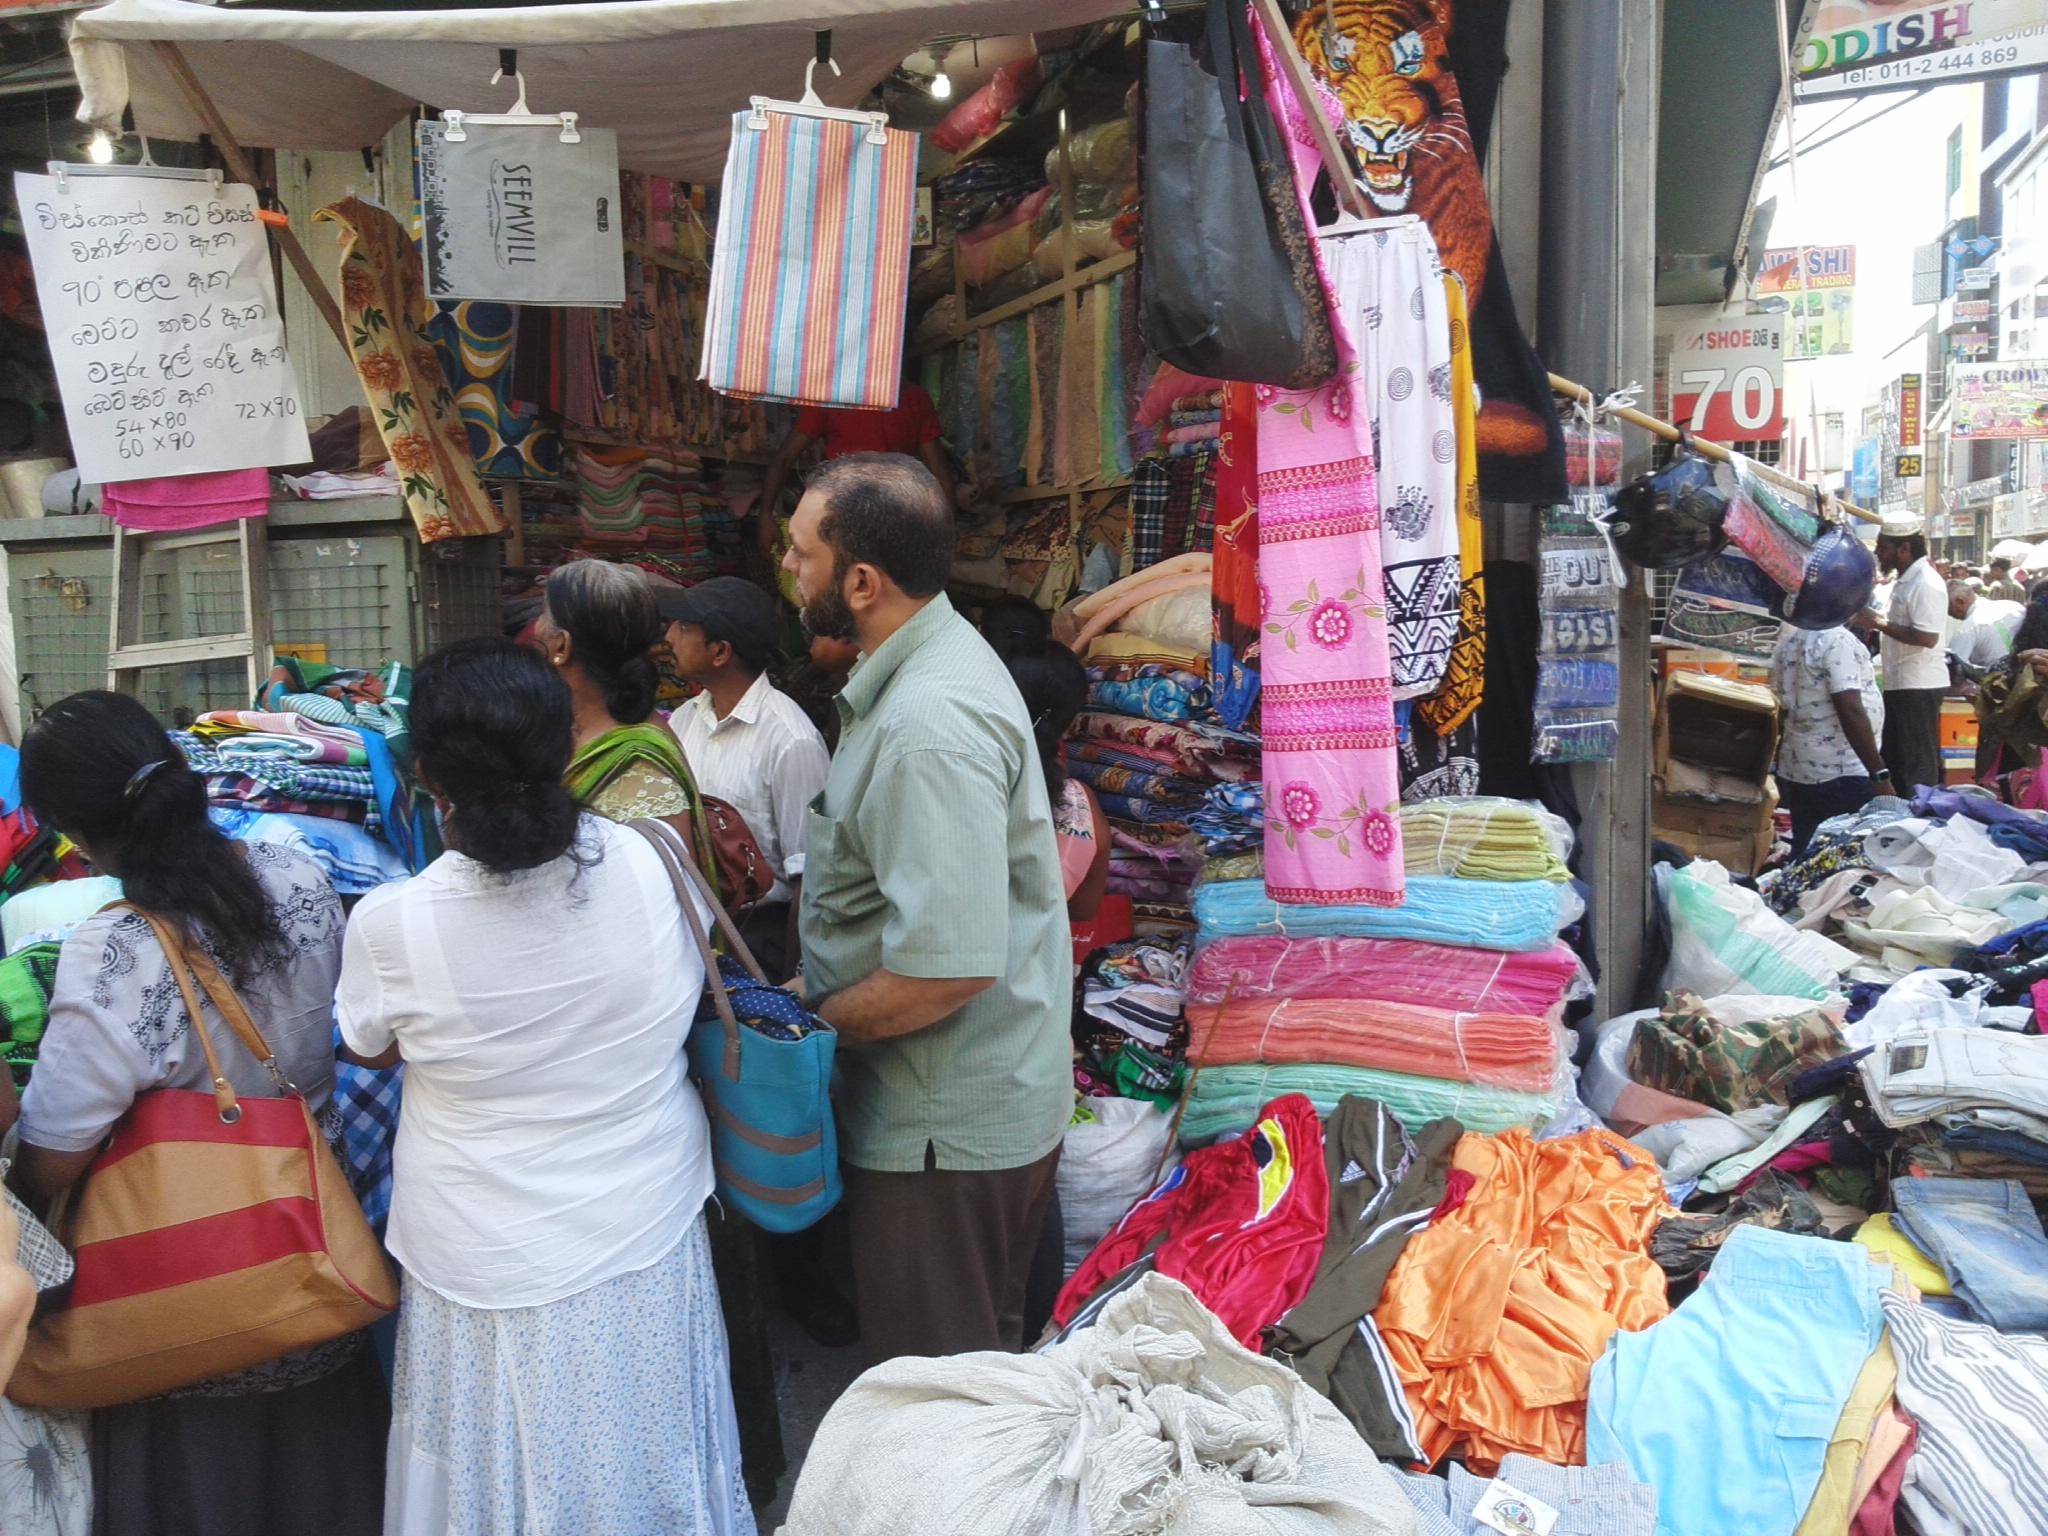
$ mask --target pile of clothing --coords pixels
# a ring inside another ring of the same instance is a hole
[[[1370,1096],[1410,1119],[1456,1115],[1469,1128],[1492,1131],[1542,1123],[1559,1110],[1563,1006],[1579,984],[1579,964],[1556,936],[1579,912],[1564,866],[1570,835],[1545,812],[1510,801],[1463,798],[1420,802],[1401,811],[1407,893],[1401,907],[1285,906],[1267,896],[1257,852],[1213,862],[1194,898],[1199,946],[1187,989],[1197,1077],[1181,1134],[1191,1144],[1242,1129],[1243,1117],[1272,1092],[1301,1092],[1325,1112],[1346,1095]]]
[[[1084,1098],[1136,1098],[1169,1110],[1178,1100],[1184,1077],[1187,1039],[1184,1000],[1188,950],[1187,941],[1144,938],[1114,942],[1089,956],[1082,971],[1081,1005],[1075,1018],[1076,1090]]]
[[[1264,822],[1256,738],[1218,724],[1209,693],[1209,555],[1188,554],[1141,571],[1059,611],[1054,634],[1083,657],[1089,680],[1088,707],[1075,721],[1065,748],[1069,773],[1090,786],[1110,823],[1113,844],[1107,890],[1130,900],[1139,931],[1188,932],[1190,895],[1206,854],[1222,858],[1258,848]]]
[[[1054,1318],[1066,1327],[1083,1323],[1149,1272],[1184,1283],[1241,1342],[1282,1359],[1343,1412],[1378,1456],[1413,1466],[1430,1466],[1455,1449],[1477,1470],[1518,1454],[1561,1465],[1583,1460],[1585,1402],[1594,1365],[1618,1331],[1645,1328],[1667,1315],[1663,1276],[1648,1254],[1650,1236],[1669,1209],[1653,1162],[1607,1131],[1587,1131],[1538,1143],[1525,1131],[1476,1134],[1454,1117],[1406,1115],[1368,1096],[1344,1096],[1325,1119],[1306,1096],[1291,1093],[1261,1104],[1244,1134],[1189,1153],[1088,1256],[1061,1291]]]
[[[1141,572],[1180,554],[1211,551],[1215,537],[1218,499],[1218,464],[1223,412],[1223,388],[1214,381],[1195,379],[1164,367],[1139,405],[1133,423],[1141,445],[1149,439],[1152,446],[1133,468],[1124,574]]]
[[[1885,985],[1923,966],[1952,966],[1960,955],[2048,916],[2048,826],[2029,813],[1973,793],[1923,788],[1912,802],[1882,796],[1857,814],[1824,822],[1800,859],[1765,877],[1759,886],[1772,908],[1803,930],[1822,933],[1855,951],[1859,959],[1849,973],[1852,981]]]

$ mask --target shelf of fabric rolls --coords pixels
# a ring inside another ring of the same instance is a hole
[[[267,515],[273,644],[310,660],[369,667],[390,659],[412,662],[437,644],[499,631],[498,585],[505,544],[496,538],[422,544],[399,497],[373,496],[329,501],[274,500]],[[0,520],[0,554],[4,554],[7,655],[0,657],[10,724],[24,724],[49,703],[79,689],[104,687],[111,617],[113,523],[93,514]],[[241,623],[239,587],[219,545],[179,548],[174,540],[144,561],[143,640],[160,641],[230,633]],[[215,662],[152,670],[144,676],[142,699],[162,719],[180,721],[207,709],[248,707],[240,662]]]

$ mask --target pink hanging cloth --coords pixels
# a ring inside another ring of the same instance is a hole
[[[1400,906],[1405,892],[1387,618],[1380,544],[1380,511],[1368,412],[1360,395],[1360,357],[1338,303],[1329,304],[1339,366],[1334,383],[1300,393],[1256,386],[1258,555],[1263,618],[1261,708],[1266,794],[1265,877],[1268,896],[1281,904]],[[1323,103],[1302,104],[1276,65],[1266,36],[1253,24],[1269,99],[1288,141],[1304,216],[1312,230],[1317,220],[1307,198],[1321,163],[1304,113],[1316,109],[1342,123]],[[1318,249],[1317,266],[1327,295],[1331,286]]]
[[[266,514],[269,505],[269,472],[258,468],[108,483],[102,488],[103,510],[109,518],[130,532],[183,532]]]

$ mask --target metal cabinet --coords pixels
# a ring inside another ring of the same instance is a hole
[[[504,545],[494,538],[422,546],[396,497],[326,503],[278,502],[269,516],[273,643],[306,648],[336,666],[373,666],[392,658],[410,662],[451,639],[501,632],[499,581]],[[105,686],[111,621],[112,527],[103,517],[0,520],[15,663],[13,679],[23,723],[70,692]],[[243,624],[231,546],[167,542],[143,564],[142,642],[231,634]],[[183,722],[208,709],[247,708],[242,665],[232,661],[152,669],[143,678],[142,700],[165,721]]]

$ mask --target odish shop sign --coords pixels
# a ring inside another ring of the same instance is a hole
[[[1819,0],[1810,7],[1794,51],[1800,97],[1810,98],[1944,84],[1958,80],[2012,75],[2037,70],[2048,64],[2048,0]]]
[[[1717,317],[1709,320],[1680,323],[1672,333],[1667,375],[1673,422],[1699,436],[1722,442],[1772,441],[1784,433],[1783,377],[1785,338],[1783,316],[1761,314]]]

